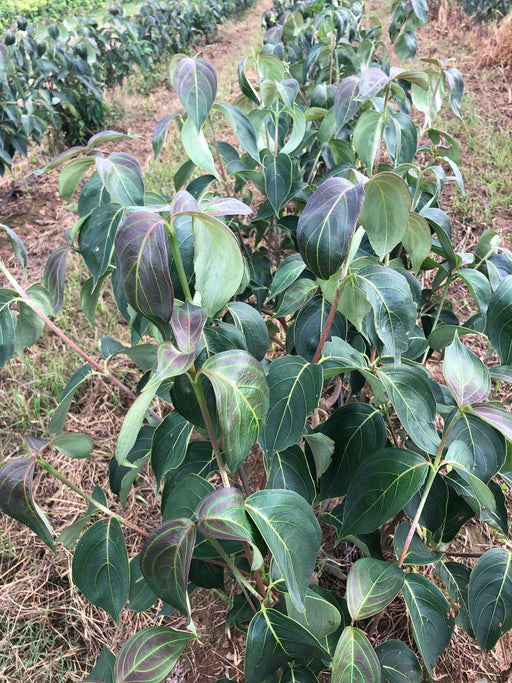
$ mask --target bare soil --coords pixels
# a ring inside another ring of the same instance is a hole
[[[71,584],[71,553],[62,547],[55,556],[21,526],[2,515],[0,522],[0,683],[52,683],[59,680],[57,658],[73,659],[77,673],[67,675],[68,682],[83,680],[104,644],[115,652],[132,632],[159,621],[158,607],[144,615],[124,614],[118,630],[109,618],[82,598]],[[58,192],[58,176],[56,172],[22,185],[28,174],[62,149],[55,139],[50,147],[32,150],[31,159],[18,161],[12,178],[0,180],[0,221],[19,232],[29,252],[29,282],[38,278],[51,251],[63,242],[63,231],[74,223],[77,214],[65,208]],[[418,54],[444,59],[457,56],[456,66],[463,72],[466,89],[478,98],[481,117],[499,112],[505,130],[512,131],[511,72],[494,66],[478,66],[484,36],[481,29],[460,16],[443,13],[420,33]],[[203,646],[188,648],[166,682],[208,683],[224,676],[243,683],[243,638],[235,629],[225,630],[226,603],[211,592],[199,591],[193,597],[196,624]],[[72,407],[68,428],[88,432],[97,446],[94,461],[71,461],[55,453],[51,461],[61,472],[89,492],[98,483],[108,489],[108,465],[127,405],[121,397],[115,406],[109,399],[111,393],[100,379],[93,380],[86,397]],[[156,123],[165,115],[181,108],[164,72],[150,95],[137,95],[126,88],[109,93],[119,120],[112,123],[112,128],[141,136],[119,147],[135,156],[146,170],[152,166],[151,136]],[[455,637],[436,670],[438,680],[468,683],[483,681],[505,683],[511,679],[512,638],[504,638],[494,652],[483,657],[476,645],[457,628]],[[203,54],[213,61],[223,81],[227,99],[237,94],[236,65],[258,35],[261,12],[271,5],[271,0],[261,0],[252,11],[220,28],[218,40],[202,47]],[[37,480],[38,493],[57,533],[83,512],[81,501],[70,494],[44,475]],[[149,474],[143,471],[137,490],[138,502],[131,492],[125,515],[147,530],[158,524],[154,502],[154,484]],[[11,637],[15,623],[27,632],[27,625],[38,626],[58,649],[35,661],[29,661],[22,647]],[[375,642],[390,637],[403,638],[413,645],[403,605],[391,606],[375,628]],[[460,245],[471,246],[486,226],[476,223],[471,216],[452,211],[449,198],[443,207],[451,216]],[[468,525],[466,538],[457,549],[475,552],[492,542],[480,524]],[[503,202],[493,216],[492,226],[504,235],[511,233],[512,218],[510,206]],[[486,202],[486,188],[479,185],[477,173],[465,187],[469,196]],[[0,252],[14,272],[20,274],[6,239],[0,234]],[[22,452],[21,433],[12,442],[5,456],[14,456]],[[0,415],[1,438],[15,427]],[[12,376],[0,381],[2,395],[16,379]],[[329,577],[330,587],[343,588],[343,577]],[[179,628],[184,627],[184,618],[178,617],[165,622]],[[52,352],[53,339],[46,335],[43,341],[47,352]],[[127,536],[127,545],[136,552],[138,539]],[[467,145],[463,127],[458,137],[463,152]],[[164,153],[157,164],[170,164]],[[472,162],[465,154],[461,169]],[[117,502],[112,498],[109,503],[115,510]],[[141,499],[147,502],[148,508],[140,506]],[[42,414],[40,430],[46,418]]]

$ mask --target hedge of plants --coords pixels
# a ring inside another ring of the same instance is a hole
[[[472,252],[458,252],[448,215],[440,206],[447,183],[463,189],[458,142],[434,123],[444,102],[458,115],[464,86],[459,71],[433,58],[418,61],[418,68],[392,67],[379,26],[367,26],[361,2],[301,2],[268,14],[263,50],[239,62],[237,104],[216,103],[217,75],[210,61],[187,57],[172,65],[172,81],[186,113],[178,120],[187,160],[175,176],[175,196],[146,192],[140,164],[126,152],[102,153],[103,143],[123,136],[107,130],[50,162],[47,171],[61,166],[61,193],[67,202],[79,188],[78,219],[46,266],[44,282],[24,289],[0,262],[10,287],[0,290],[0,359],[3,363],[38,341],[45,322],[86,361],[69,379],[45,434],[26,435],[27,455],[8,460],[0,471],[0,510],[30,527],[52,550],[61,542],[73,551],[72,580],[85,597],[119,623],[122,610],[148,611],[160,621],[129,636],[117,654],[105,648],[87,681],[159,683],[171,672],[185,647],[200,647],[189,595],[196,590],[223,592],[228,603],[227,624],[246,635],[245,683],[316,683],[327,674],[333,683],[420,683],[429,678],[458,626],[488,652],[512,626],[512,547],[504,492],[512,485],[512,415],[499,400],[498,384],[512,382],[512,257],[499,234],[486,230]],[[51,465],[53,448],[73,458],[93,457],[95,446],[88,435],[64,431],[73,396],[96,373],[133,399],[118,437],[107,486],[84,492]],[[131,328],[130,347],[110,337],[101,338],[101,359],[71,340],[50,320],[62,305],[66,259],[71,250],[82,257],[90,274],[82,289],[81,306],[93,326],[99,293],[110,282],[119,312]],[[35,471],[56,478],[86,500],[83,515],[56,538],[31,485]],[[411,57],[415,51],[414,28],[428,19],[425,1],[394,4],[391,28],[396,53]],[[137,525],[123,509],[143,467],[154,477],[159,523],[141,507]],[[383,612],[393,602],[407,612],[415,646],[388,637]],[[449,550],[455,538],[462,546],[473,537],[464,527],[475,517],[490,530],[489,548]],[[109,369],[109,360],[123,354],[141,370],[137,387],[127,387]],[[222,117],[234,130],[230,143],[212,138],[211,116]],[[166,113],[153,137],[155,157],[161,153],[173,113]],[[468,335],[478,335],[493,362],[486,364],[467,345]],[[140,553],[126,545],[123,527],[143,537]],[[26,254],[18,237],[4,226],[22,262]],[[186,625],[179,631],[171,613],[185,615]],[[322,579],[335,572],[336,590]],[[460,306],[461,288],[469,305]]]
[[[185,3],[178,0],[163,2],[147,0],[136,17],[124,18],[122,7],[113,6],[102,24],[83,16],[71,25],[64,22],[53,22],[46,26],[37,25],[23,17],[18,18],[14,27],[4,34],[4,42],[0,46],[0,176],[11,166],[16,153],[26,156],[30,143],[40,144],[44,134],[50,127],[69,144],[79,144],[105,126],[104,91],[115,83],[121,84],[135,66],[143,70],[152,69],[166,56],[197,46],[205,36],[211,38],[215,35],[218,25],[228,16],[250,5],[253,0],[200,0]]]
[[[16,22],[17,17],[22,16],[27,17],[33,20],[49,17],[56,17],[75,12],[83,13],[103,8],[105,5],[105,0],[0,0],[0,27],[6,27],[13,26]]]

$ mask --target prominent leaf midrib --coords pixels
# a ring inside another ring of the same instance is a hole
[[[507,555],[506,569],[503,573],[503,579],[502,577],[500,588],[496,597],[489,601],[487,604],[493,603],[492,617],[486,630],[486,634],[488,634],[493,622],[494,618],[503,590],[503,589],[508,577],[508,569],[510,566],[512,560],[512,556],[509,552]],[[478,594],[480,594],[486,588],[488,588],[488,584],[480,590]],[[503,603],[503,611],[505,617],[505,606]],[[482,610],[480,614],[484,611]]]

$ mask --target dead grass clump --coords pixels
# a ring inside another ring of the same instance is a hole
[[[512,68],[512,12],[498,22],[497,20],[490,30],[489,36],[482,45],[481,56],[478,63],[481,66],[485,66],[500,65],[505,68]],[[512,98],[511,92],[509,89],[509,94]]]

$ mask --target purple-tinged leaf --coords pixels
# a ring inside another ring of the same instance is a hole
[[[54,546],[51,528],[46,518],[33,499],[32,486],[35,463],[32,459],[21,457],[5,463],[0,469],[0,510],[6,514],[29,527],[47,545],[53,550]]]
[[[0,232],[4,231],[9,239],[13,250],[16,257],[22,265],[24,274],[26,278],[27,252],[25,247],[22,241],[16,233],[10,228],[4,224],[0,224]]]
[[[350,239],[354,230],[364,198],[364,189],[362,184],[354,185],[348,180],[336,177],[325,180],[308,200],[299,219],[297,230],[297,239],[300,253],[304,261],[317,277],[327,280],[339,269],[347,252]]]
[[[221,488],[206,495],[196,507],[196,515],[198,526],[198,531],[205,536],[221,540],[244,541],[253,542],[253,531],[250,520],[246,514],[243,495],[237,488]]]
[[[354,75],[341,80],[337,87],[334,98],[334,113],[336,125],[338,131],[349,121],[353,118],[361,106],[361,102],[357,99],[360,93],[360,79]]]
[[[489,373],[491,378],[498,381],[503,382],[512,383],[512,365],[504,365],[502,366],[496,366],[489,369]]]
[[[114,249],[115,236],[125,214],[124,209],[116,203],[107,203],[98,207],[87,216],[82,223],[79,231],[78,240],[80,251],[93,278],[93,290],[97,287],[99,281],[111,267]]]
[[[379,68],[371,67],[363,70],[361,75],[360,82],[358,101],[365,102],[378,94],[393,78],[389,76]]]
[[[126,140],[133,139],[140,137],[138,135],[121,133],[111,130],[105,130],[107,131],[102,131],[92,136],[89,140],[87,144],[87,150],[89,151],[94,149],[101,144],[116,141]]]
[[[500,404],[492,402],[472,404],[472,411],[479,417],[502,433],[507,439],[512,440],[512,415]]]
[[[205,59],[199,57],[194,59],[188,57],[181,59],[176,70],[174,80],[174,86],[182,104],[190,118],[194,121],[197,131],[199,131],[206,120],[215,100],[217,89],[217,76],[215,68],[212,63]]]
[[[449,98],[449,103],[453,112],[460,118],[460,109],[464,88],[463,76],[456,68],[451,67],[444,69],[444,75],[450,91]]]
[[[119,626],[119,614],[128,600],[129,588],[129,562],[121,526],[117,519],[110,517],[96,522],[86,530],[78,542],[73,556],[72,569],[73,581],[91,603],[105,610]]]
[[[295,78],[290,78],[276,83],[277,90],[283,101],[291,110],[293,108],[299,89],[299,85]]]
[[[165,229],[163,221],[160,216],[145,211],[128,215],[119,227],[115,241],[115,255],[118,272],[118,279],[122,286],[127,300],[134,309],[148,319],[157,322],[162,321],[169,323],[173,308],[173,288],[170,275]]]
[[[224,445],[228,466],[232,473],[237,471],[258,439],[262,424],[267,414],[269,402],[269,390],[266,376],[260,363],[244,350],[229,350],[217,354],[209,358],[202,367],[200,374],[206,376],[213,386],[215,394],[219,419],[224,439]]]
[[[399,593],[404,583],[404,572],[393,562],[382,561],[374,558],[361,558],[354,563],[347,577],[346,599],[349,612],[352,618],[352,622],[372,616],[384,609]]]
[[[40,439],[36,437],[29,435],[25,435],[23,440],[25,444],[32,453],[37,454],[41,453],[44,448],[49,444],[49,440]]]
[[[63,246],[53,251],[45,265],[43,278],[45,286],[49,291],[54,312],[58,313],[62,307],[63,303],[63,292],[67,258],[71,250],[69,247]]]
[[[265,186],[265,192],[276,216],[278,216],[279,212],[286,202],[292,187],[293,178],[291,157],[281,152],[274,156],[268,153],[263,160],[263,171]]]
[[[507,365],[512,363],[512,275],[503,279],[490,299],[487,312],[487,326],[489,338],[499,357],[502,364]]]
[[[140,562],[143,575],[152,591],[165,602],[179,610],[190,619],[190,604],[187,589],[190,566],[196,538],[196,524],[189,519],[185,518],[177,518],[166,521],[151,532],[146,539],[140,555]]]
[[[159,121],[154,130],[152,137],[152,145],[154,156],[154,160],[156,161],[165,142],[167,135],[169,126],[172,121],[176,116],[176,114],[173,114],[165,116]]]
[[[98,157],[95,162],[97,172],[103,184],[110,195],[113,201],[117,202],[123,206],[142,206],[144,203],[144,185],[141,169],[136,159],[126,153],[120,152],[115,152],[106,158]]]
[[[174,197],[170,205],[170,212],[171,216],[181,213],[188,212],[201,212],[199,206],[196,200],[192,194],[185,190],[179,190]]]
[[[201,211],[213,216],[249,215],[253,213],[252,209],[240,200],[234,198],[222,197],[214,197],[200,203],[200,207]]]
[[[122,645],[114,666],[114,683],[161,683],[168,675],[176,664],[181,653],[187,642],[194,638],[192,634],[180,632],[164,626],[154,626],[143,629],[132,636]]]
[[[76,157],[81,153],[88,149],[84,146],[75,146],[66,150],[55,157],[44,167],[33,172],[36,175],[41,175],[52,169],[56,168],[67,161]]]
[[[452,344],[445,349],[445,357],[443,365],[443,373],[447,383],[454,394],[459,406],[480,402],[488,396],[490,389],[490,377],[489,372],[481,360],[461,343],[456,334]]]
[[[156,371],[144,389],[158,385],[166,379],[186,372],[192,365],[195,359],[198,346],[204,326],[208,318],[208,312],[204,309],[187,302],[174,307],[171,324],[178,349],[171,341],[164,342],[158,346]]]
[[[151,466],[156,478],[158,488],[164,476],[169,472],[173,470],[177,470],[185,458],[191,434],[194,426],[174,409],[164,419],[155,430],[152,441],[151,452]]]
[[[59,190],[62,200],[69,201],[87,172],[94,163],[94,158],[89,156],[82,156],[72,161],[61,171],[59,179]]]
[[[344,683],[350,681],[354,683],[381,683],[382,677],[380,662],[375,652],[363,631],[351,625],[345,627],[337,644],[332,663],[333,669],[331,683]]]

